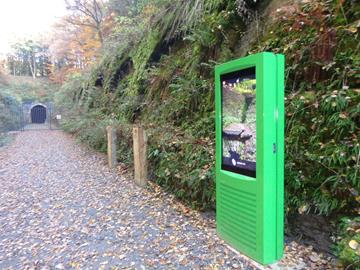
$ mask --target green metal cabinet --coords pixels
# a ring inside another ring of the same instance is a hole
[[[284,55],[265,52],[249,56],[216,66],[215,70],[216,110],[216,188],[217,230],[220,237],[244,254],[263,264],[268,264],[280,259],[283,255],[284,229],[284,106]]]

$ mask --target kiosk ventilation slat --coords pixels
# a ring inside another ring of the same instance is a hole
[[[220,186],[221,196],[220,198],[221,202],[220,207],[221,207],[220,212],[227,214],[222,216],[223,223],[223,233],[230,235],[233,237],[236,236],[237,241],[245,246],[250,247],[255,251],[256,249],[256,230],[257,226],[256,219],[257,214],[256,207],[256,195],[249,192],[246,192],[227,185],[221,182]]]

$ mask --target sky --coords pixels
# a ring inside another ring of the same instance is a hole
[[[11,43],[18,39],[30,38],[30,37],[48,33],[51,31],[51,27],[56,21],[60,17],[66,13],[64,0],[1,0],[0,9],[0,55],[9,52]]]

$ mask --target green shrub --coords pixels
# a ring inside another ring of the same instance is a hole
[[[133,146],[132,135],[132,126],[130,125],[126,125],[118,124],[120,125],[116,125],[117,133],[116,131],[117,137],[117,159],[121,162],[131,167],[133,164],[133,150],[132,144]]]
[[[328,215],[337,212],[351,212],[357,204],[356,197],[360,187],[358,179],[358,154],[360,150],[358,131],[358,118],[360,111],[360,96],[358,90],[350,89],[349,90],[308,92],[289,97],[286,103],[286,112],[287,118],[285,139],[286,153],[285,175],[286,187],[286,198],[287,210],[296,211],[300,208],[310,212]]]
[[[71,118],[64,118],[62,122],[62,127],[64,130],[77,136],[78,140],[85,143],[91,147],[100,151],[101,152],[106,152],[107,146],[106,131],[106,127],[110,122],[110,120],[104,116],[101,112],[94,110],[93,111],[81,114]]]
[[[5,132],[17,130],[21,128],[22,123],[22,119],[21,106],[19,102],[16,99],[6,95],[0,94],[0,133]]]
[[[359,115],[360,111],[359,78],[358,74],[360,66],[358,32],[356,19],[360,14],[360,5],[352,1],[319,1],[306,3],[301,8],[290,15],[286,13],[289,9],[285,6],[279,13],[279,19],[266,29],[267,33],[252,52],[265,51],[271,51],[283,53],[286,57],[286,121],[285,144],[286,148],[285,173],[286,203],[288,212],[303,211],[327,215],[346,212],[353,213],[357,204],[356,197],[360,189],[360,184],[358,180],[359,160]]]
[[[159,129],[149,131],[149,158],[152,177],[157,183],[173,193],[177,197],[185,201],[194,208],[206,209],[215,207],[215,186],[214,179],[215,175],[214,162],[214,142],[208,138],[188,138],[179,130],[170,130],[169,127],[164,126]]]
[[[346,217],[341,219],[339,226],[339,230],[338,234],[339,234],[338,241],[335,247],[335,252],[339,260],[340,267],[350,270],[360,269],[360,217],[350,218]]]

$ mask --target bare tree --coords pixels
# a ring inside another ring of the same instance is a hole
[[[66,17],[67,22],[71,24],[81,26],[90,27],[96,30],[98,36],[102,45],[103,43],[103,29],[102,29],[105,16],[104,11],[104,4],[102,0],[65,0],[66,5],[68,10],[73,11],[70,15]]]

